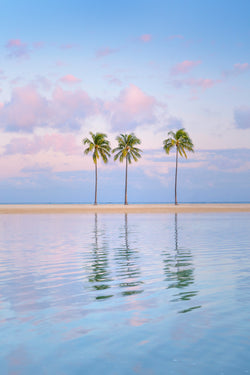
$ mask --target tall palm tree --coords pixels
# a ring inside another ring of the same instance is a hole
[[[176,151],[176,161],[175,180],[175,205],[177,205],[177,177],[178,159],[178,155],[179,153],[182,158],[183,156],[187,159],[186,151],[194,152],[193,145],[192,141],[187,133],[184,128],[177,130],[175,134],[173,131],[168,132],[169,138],[165,139],[163,142],[163,148],[168,155],[170,151],[170,150],[175,147]]]
[[[83,153],[88,154],[92,151],[93,151],[93,155],[92,155],[95,166],[95,201],[94,203],[96,206],[97,202],[97,160],[101,157],[104,163],[107,163],[110,156],[111,147],[110,146],[110,142],[106,139],[108,135],[101,133],[98,132],[95,134],[91,132],[90,131],[91,139],[85,137],[82,141],[84,145],[88,145],[88,146]]]
[[[114,157],[115,162],[118,158],[120,162],[123,162],[124,158],[126,160],[125,181],[125,200],[124,204],[127,205],[127,184],[128,164],[132,164],[132,160],[137,161],[140,157],[141,159],[141,154],[139,154],[143,151],[138,148],[134,146],[141,143],[140,139],[137,138],[133,133],[129,134],[120,134],[120,136],[116,137],[116,139],[118,143],[118,147],[114,148],[111,153],[116,153]]]

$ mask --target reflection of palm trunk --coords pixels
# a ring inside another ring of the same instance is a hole
[[[91,267],[91,273],[89,277],[89,282],[92,283],[93,290],[97,291],[96,299],[103,299],[112,297],[112,295],[105,292],[103,292],[110,288],[110,284],[111,279],[109,274],[108,259],[108,253],[106,247],[100,243],[100,228],[98,228],[98,216],[99,215],[95,214],[94,221],[94,228],[93,232],[94,236],[93,243],[93,249]]]
[[[95,227],[94,231],[95,235],[95,240],[96,252],[98,249],[98,222],[97,215],[95,212]]]
[[[95,167],[95,203],[93,204],[97,205],[97,162],[96,160]]]
[[[179,204],[177,202],[177,174],[178,158],[178,149],[176,145],[176,164],[175,179],[175,205]]]
[[[175,214],[175,248],[176,252],[175,257],[176,261],[177,275],[178,275],[179,270],[180,272],[179,265],[179,261],[180,263],[179,257],[178,240],[178,225],[177,214]]]
[[[177,253],[178,251],[178,227],[177,218],[177,214],[175,214],[175,249]]]
[[[124,204],[126,205],[128,204],[127,201],[127,172],[128,168],[127,157],[126,155],[126,165],[125,180],[125,200]]]
[[[119,285],[122,290],[122,296],[128,296],[140,293],[144,292],[139,286],[144,283],[139,279],[140,275],[140,271],[139,266],[137,259],[138,259],[137,251],[130,248],[129,241],[129,234],[128,215],[124,213],[124,245],[119,248],[116,258],[118,262],[118,274],[121,279]]]
[[[128,225],[127,218],[127,214],[125,214],[125,246],[127,251],[129,250],[128,239]]]

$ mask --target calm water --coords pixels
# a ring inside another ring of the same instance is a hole
[[[245,374],[250,372],[250,213],[233,214],[118,215],[0,215],[0,374],[7,374],[67,374],[97,374],[118,375],[141,374],[145,375],[178,374],[183,375]]]

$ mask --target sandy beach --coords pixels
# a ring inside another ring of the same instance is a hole
[[[123,213],[186,213],[193,213],[212,212],[216,213],[223,212],[250,212],[250,204],[180,204],[176,206],[173,204],[130,204],[126,206],[122,204],[102,204],[98,205],[86,204],[5,204],[0,206],[0,214],[83,214],[98,213],[102,214]]]

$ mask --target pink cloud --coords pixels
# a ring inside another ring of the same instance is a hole
[[[213,86],[217,83],[222,82],[219,80],[208,79],[204,79],[200,78],[202,79],[191,79],[187,81],[187,84],[190,86],[199,87],[205,89],[209,88]]]
[[[26,43],[24,43],[19,39],[10,39],[6,44],[6,46],[5,46],[8,52],[8,57],[13,58],[28,58],[29,56],[29,49]]]
[[[201,64],[201,61],[192,61],[186,60],[182,62],[175,65],[171,70],[171,74],[174,75],[185,74],[190,72],[190,70],[196,66]]]
[[[72,129],[79,129],[84,119],[99,112],[99,104],[98,100],[92,99],[86,92],[82,90],[70,91],[66,91],[59,87],[54,90],[50,103],[50,114],[49,121],[51,124],[51,126],[59,128],[63,130]]]
[[[75,44],[63,44],[59,47],[62,49],[71,49],[75,47]]]
[[[42,97],[34,86],[27,86],[13,89],[12,97],[10,101],[4,105],[0,112],[0,124],[6,131],[17,131],[32,132],[37,127],[42,127],[46,126],[60,128],[61,130],[72,129],[79,129],[81,125],[81,121],[87,117],[98,112],[98,106],[97,101],[90,98],[86,92],[82,90],[70,91],[66,91],[59,87],[55,89],[50,99],[46,99]]]
[[[16,85],[16,84],[20,83],[21,79],[22,81],[21,77],[17,77],[15,78],[10,81],[12,85]]]
[[[236,63],[235,65],[234,63],[233,69],[225,71],[221,74],[226,78],[232,76],[236,76],[240,74],[244,73],[250,70],[250,64],[248,63]]]
[[[105,101],[99,98],[91,98],[88,93],[80,89],[72,91],[65,90],[58,86],[52,93],[50,98],[43,97],[35,86],[30,86],[14,88],[12,94],[10,101],[4,104],[0,111],[0,125],[4,131],[27,132],[33,132],[35,128],[41,127],[57,128],[64,132],[77,130],[81,128],[87,118],[96,115],[100,115],[106,118],[114,129],[132,129],[141,124],[147,123],[152,123],[155,119],[154,113],[155,109],[159,104],[154,97],[146,94],[138,87],[131,84],[129,87],[121,91],[117,97],[110,101]]]
[[[180,39],[184,39],[184,36],[179,34],[175,34],[177,35],[172,35],[168,37],[169,40]]]
[[[239,72],[244,72],[250,69],[250,64],[246,63],[236,63],[238,64],[234,64],[234,69]]]
[[[117,53],[118,51],[117,49],[113,49],[108,47],[103,47],[105,48],[102,48],[96,51],[96,58],[101,58],[107,56],[111,54]]]
[[[121,80],[116,77],[112,75],[105,75],[104,78],[106,78],[110,84],[116,85],[117,86],[121,86],[122,84]]]
[[[47,78],[43,76],[39,75],[37,75],[34,80],[35,81],[33,81],[36,86],[37,86],[37,85],[42,87],[43,89],[48,91],[51,87],[51,81]]]
[[[28,86],[20,88],[14,88],[11,99],[9,103],[5,104],[0,112],[0,122],[4,125],[5,129],[11,131],[20,130],[27,131],[31,131],[35,125],[40,126],[44,124],[48,110],[48,105],[47,101],[38,94],[36,90],[33,86]]]
[[[157,103],[156,102],[155,98],[144,93],[140,88],[132,84],[124,90],[122,90],[118,98],[111,102],[107,102],[104,107],[109,111],[113,128],[121,130],[124,129],[132,129],[139,125],[143,123],[148,123],[154,121],[154,115],[153,113]]]
[[[59,67],[64,66],[68,65],[67,64],[60,60],[56,61],[55,65]]]
[[[60,81],[67,84],[71,84],[80,83],[81,81],[82,80],[78,78],[73,75],[69,74],[67,75],[66,75],[60,79]]]
[[[0,69],[0,78],[1,80],[5,80],[7,78],[4,74],[3,70]]]
[[[23,137],[13,138],[10,143],[5,146],[5,150],[4,154],[7,155],[17,154],[32,155],[36,154],[42,151],[47,151],[51,150],[55,152],[62,152],[67,155],[79,154],[81,149],[79,144],[77,146],[76,139],[74,136],[70,134],[64,135],[56,133],[42,136],[34,136],[32,139],[28,137]]]
[[[221,80],[216,80],[204,78],[194,79],[195,78],[192,78],[188,79],[178,80],[174,80],[170,83],[177,88],[185,87],[185,86],[197,88],[207,89],[212,87],[217,84],[221,82]]]
[[[13,39],[8,41],[6,46],[9,47],[19,47],[23,45],[23,44],[20,39]]]
[[[44,42],[40,41],[36,42],[35,43],[34,41],[33,46],[35,49],[40,49],[40,48],[44,47]]]
[[[250,107],[241,107],[234,110],[234,116],[235,126],[240,129],[250,129]]]
[[[152,39],[152,35],[150,34],[144,34],[139,37],[139,38],[142,42],[147,43],[151,41]]]

